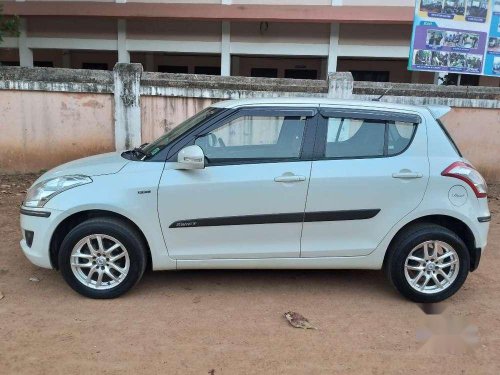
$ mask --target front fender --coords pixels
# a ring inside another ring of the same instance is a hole
[[[149,244],[154,269],[175,269],[175,261],[168,256],[168,250],[165,243],[160,226],[157,208],[157,192],[159,180],[164,163],[134,163],[126,166],[119,174],[95,176],[92,183],[75,187],[59,194],[47,202],[46,207],[62,212],[58,218],[59,223],[73,215],[87,211],[99,210],[109,212],[123,216],[130,220],[141,230]]]

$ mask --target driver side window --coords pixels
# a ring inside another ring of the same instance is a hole
[[[242,116],[228,122],[206,134],[196,139],[195,144],[202,148],[209,163],[214,162],[246,161],[264,159],[290,159],[299,158],[306,121],[306,117],[294,116]]]

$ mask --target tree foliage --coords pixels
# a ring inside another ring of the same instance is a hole
[[[8,18],[4,16],[3,11],[3,6],[4,5],[0,4],[0,43],[3,41],[3,37],[12,36],[19,36],[19,24],[20,22],[19,17],[16,16]]]

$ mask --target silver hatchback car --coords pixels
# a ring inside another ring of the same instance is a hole
[[[474,167],[463,157],[439,120],[450,108],[441,106],[410,106],[385,103],[320,99],[278,98],[229,101],[212,105],[153,142],[139,148],[85,158],[62,165],[42,175],[29,190],[21,210],[22,250],[32,262],[42,267],[59,269],[70,286],[81,294],[94,298],[110,298],[120,296],[138,282],[148,264],[155,270],[222,268],[384,269],[393,285],[407,298],[420,302],[436,302],[450,297],[461,287],[470,271],[476,269],[486,244],[490,218],[485,181]]]

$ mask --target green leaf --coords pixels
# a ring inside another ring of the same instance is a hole
[[[17,16],[6,18],[3,13],[3,4],[0,4],[0,42],[2,42],[4,37],[18,37],[19,35],[20,18]]]

